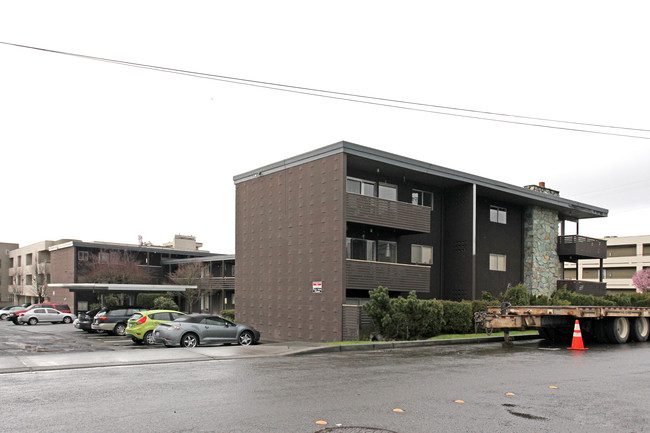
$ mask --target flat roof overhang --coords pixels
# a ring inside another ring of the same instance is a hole
[[[602,217],[606,217],[609,213],[606,209],[521,187],[420,161],[352,143],[343,141],[328,146],[262,167],[233,177],[235,185],[240,183],[326,157],[343,153],[348,155],[348,162],[361,166],[370,165],[394,177],[413,176],[424,183],[428,183],[444,188],[451,188],[463,185],[477,185],[479,195],[512,202],[523,205],[534,205],[557,210],[559,215],[560,219],[573,220]]]
[[[198,286],[170,285],[133,284],[117,284],[95,283],[58,283],[54,284],[47,284],[48,288],[53,289],[60,288],[69,290],[73,292],[110,293],[119,293],[138,292],[136,293],[149,292],[153,293],[162,292],[183,292],[189,289],[194,289]]]

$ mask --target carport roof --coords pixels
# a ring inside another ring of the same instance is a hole
[[[55,284],[48,284],[48,288],[60,288],[67,289],[73,292],[93,291],[94,292],[115,292],[119,293],[130,292],[183,292],[187,289],[193,289],[198,287],[195,285],[190,286],[180,285],[164,285],[142,284],[118,284],[96,283],[59,283]]]

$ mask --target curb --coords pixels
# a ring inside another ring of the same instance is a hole
[[[343,344],[337,345],[324,345],[320,347],[308,348],[289,355],[299,355],[317,353],[356,352],[357,351],[374,351],[389,350],[403,348],[420,347],[441,346],[488,343],[497,342],[504,342],[503,337],[473,337],[471,338],[448,339],[434,340],[424,340],[391,342],[380,342],[364,344],[353,344],[347,345]],[[513,341],[542,339],[539,335],[518,335],[509,337]]]

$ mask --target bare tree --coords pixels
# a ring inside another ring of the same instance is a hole
[[[32,281],[33,290],[38,298],[38,302],[44,302],[48,294],[48,286],[49,264],[46,262],[40,262],[37,260],[34,266],[34,270],[35,270]]]
[[[186,285],[191,286],[196,285],[197,289],[188,289],[184,292],[181,292],[181,296],[186,300],[188,307],[188,311],[191,312],[194,304],[209,291],[202,289],[200,284],[202,279],[210,277],[208,268],[201,263],[193,262],[191,263],[181,263],[176,270],[169,274],[168,278],[174,283],[180,285]]]
[[[136,256],[126,251],[113,250],[105,251],[101,250],[98,254],[91,254],[88,261],[80,267],[79,273],[81,282],[96,283],[121,284],[146,284],[150,283],[152,279],[150,274],[140,266]]]

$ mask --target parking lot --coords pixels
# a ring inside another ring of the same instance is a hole
[[[40,323],[36,325],[14,325],[11,321],[0,321],[0,356],[10,356],[41,353],[60,353],[106,351],[125,350],[135,349],[140,350],[150,350],[165,349],[161,346],[147,346],[134,344],[128,336],[112,336],[105,333],[90,333],[77,329],[71,324],[62,324]]]

